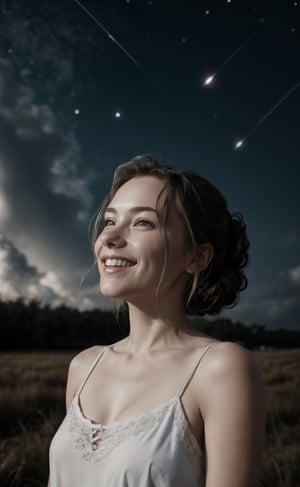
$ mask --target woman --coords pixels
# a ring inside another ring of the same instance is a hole
[[[203,177],[160,165],[149,156],[139,156],[116,169],[111,189],[100,210],[95,225],[94,251],[100,275],[100,290],[103,295],[123,300],[129,312],[130,328],[129,336],[109,347],[96,346],[80,353],[72,360],[69,371],[66,396],[67,414],[52,442],[50,450],[50,487],[172,487],[258,487],[263,443],[264,417],[263,387],[256,362],[249,352],[234,343],[217,341],[193,328],[186,315],[216,314],[224,307],[234,305],[241,290],[245,289],[247,282],[242,270],[247,263],[249,245],[241,214],[229,214],[226,201],[219,191]]]

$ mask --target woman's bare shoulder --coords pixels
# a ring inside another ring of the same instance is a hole
[[[242,346],[232,342],[214,342],[203,358],[203,362],[202,367],[199,367],[198,380],[201,384],[201,390],[205,389],[208,393],[201,397],[206,397],[208,401],[215,396],[219,398],[230,391],[236,392],[261,390],[262,384],[261,371],[253,353]]]
[[[260,373],[258,364],[253,353],[241,345],[231,342],[225,342],[217,341],[212,343],[203,360],[203,368],[206,376],[209,380],[213,378],[222,380],[227,377],[251,374]]]
[[[223,369],[224,366],[236,365],[238,364],[243,365],[255,364],[256,362],[255,358],[252,352],[247,349],[241,345],[233,342],[227,341],[215,341],[211,343],[211,349],[207,355],[210,359],[210,363],[215,366],[219,365]]]
[[[67,408],[69,407],[70,403],[78,391],[81,385],[88,374],[93,364],[101,352],[105,347],[101,346],[93,346],[82,351],[75,355],[71,361],[69,367],[67,383],[66,398]]]
[[[70,364],[70,369],[72,369],[72,371],[77,371],[83,368],[84,368],[88,367],[92,365],[93,361],[95,361],[97,357],[100,353],[105,347],[100,345],[96,345],[88,348],[80,352],[73,357]]]

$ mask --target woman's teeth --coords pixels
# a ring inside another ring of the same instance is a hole
[[[124,259],[113,259],[107,258],[109,259],[105,259],[105,266],[110,267],[129,267],[135,264],[132,264],[134,263]]]

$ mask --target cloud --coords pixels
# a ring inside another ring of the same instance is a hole
[[[88,211],[92,203],[92,196],[88,186],[89,181],[93,175],[91,173],[80,174],[80,169],[83,173],[83,166],[80,154],[80,149],[77,141],[73,133],[69,133],[66,139],[66,145],[64,154],[60,157],[56,158],[51,166],[50,171],[53,175],[53,184],[52,188],[54,193],[58,195],[63,195],[81,203],[82,207],[77,214],[77,218],[80,220],[86,221],[89,215]]]
[[[1,291],[0,295],[2,299],[14,300],[20,297],[26,296],[29,299],[33,299],[42,298],[41,301],[53,300],[57,296],[52,288],[46,285],[41,284],[44,274],[28,262],[26,256],[18,251],[11,241],[0,235],[0,287]]]
[[[54,271],[43,272],[35,266],[28,262],[26,256],[17,249],[12,241],[8,240],[4,235],[0,235],[0,299],[7,300],[15,300],[19,298],[24,298],[26,302],[34,299],[44,304],[48,304],[55,306],[62,304],[62,303],[71,307],[79,307],[83,309],[92,309],[97,305],[103,308],[111,308],[113,304],[113,300],[109,301],[99,295],[98,287],[93,283],[87,281],[83,286],[74,287],[70,293],[70,287],[66,287]]]
[[[22,235],[22,241],[33,239],[37,244],[30,261],[41,260],[44,256],[39,256],[40,245],[47,246],[51,257],[51,243],[55,236],[56,245],[55,256],[59,254],[61,244],[63,258],[67,259],[65,248],[70,243],[70,253],[73,257],[77,242],[83,243],[82,218],[88,214],[88,210],[92,202],[92,196],[88,188],[89,174],[84,175],[84,166],[76,138],[73,133],[63,134],[56,128],[54,115],[48,106],[34,104],[32,92],[16,84],[10,62],[0,60],[0,146],[1,168],[1,195],[2,205],[5,209],[3,217],[6,227],[6,233],[14,235],[14,240],[18,243]],[[69,230],[69,235],[63,231],[67,223]]]
[[[81,277],[91,265],[92,255],[89,246],[87,230],[93,198],[89,186],[92,175],[82,159],[79,145],[74,132],[62,133],[57,126],[55,115],[49,106],[35,103],[32,91],[16,82],[10,61],[0,59],[0,158],[1,162],[0,177],[0,214],[1,230],[6,238],[2,258],[3,262],[11,255],[14,248],[15,255],[23,256],[23,272],[27,261],[27,274],[22,273],[17,275],[27,275],[32,287],[25,285],[25,279],[18,287],[15,281],[11,283],[11,295],[19,293],[22,286],[25,294],[32,296],[35,292],[34,286],[44,286],[41,296],[44,296],[45,289],[51,290],[48,298],[52,301],[58,298],[79,307],[86,305],[90,307],[99,303],[96,279],[92,282],[86,283],[80,288]],[[9,240],[12,246],[8,255],[8,244]],[[36,273],[34,282],[33,280],[34,268]]]

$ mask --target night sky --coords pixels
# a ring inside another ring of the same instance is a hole
[[[91,269],[93,260],[89,240],[89,224],[108,188],[115,166],[140,153],[150,153],[179,168],[195,170],[204,175],[224,193],[231,211],[240,211],[246,219],[251,245],[251,263],[247,271],[249,285],[236,308],[224,312],[220,315],[247,324],[259,324],[274,328],[300,328],[300,235],[299,222],[300,200],[299,182],[300,176],[300,1],[280,0],[267,1],[227,0],[219,1],[69,0],[0,0],[0,293],[3,299],[27,298],[55,305],[62,303],[78,308],[109,307],[114,304],[99,295],[96,272]],[[204,84],[209,76],[213,76],[212,82]],[[244,141],[237,149],[237,141]]]

